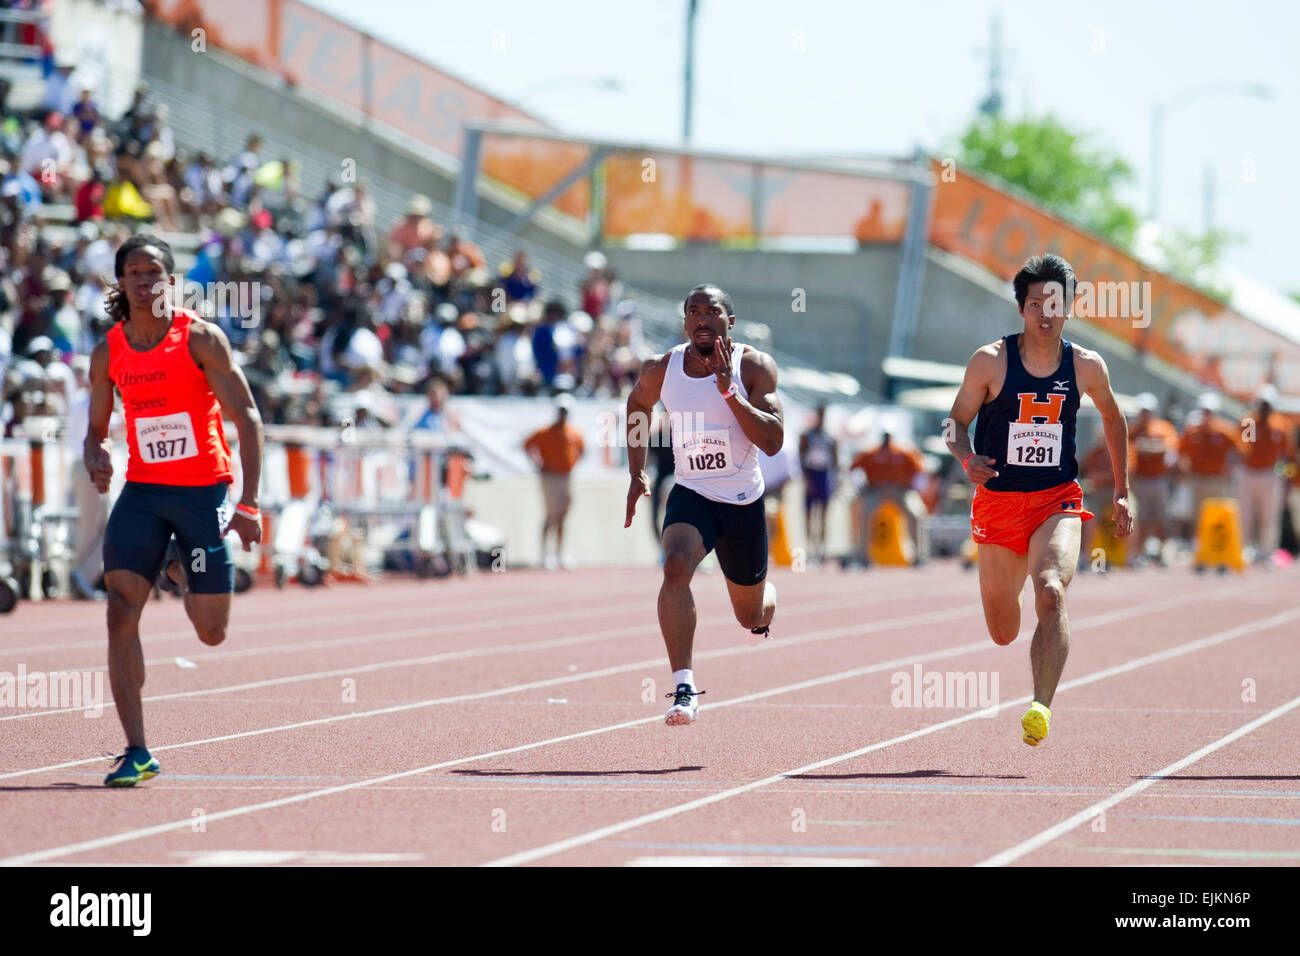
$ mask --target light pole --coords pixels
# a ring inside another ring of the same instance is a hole
[[[1150,155],[1149,184],[1150,194],[1149,217],[1152,222],[1158,222],[1160,214],[1161,188],[1163,158],[1162,151],[1165,120],[1175,112],[1193,104],[1217,96],[1229,95],[1257,99],[1271,99],[1273,94],[1269,87],[1259,84],[1240,85],[1219,83],[1189,88],[1162,102],[1152,104],[1150,120]]]

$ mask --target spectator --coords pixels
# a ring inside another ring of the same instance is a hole
[[[404,216],[391,232],[388,239],[387,253],[390,259],[402,260],[410,250],[426,248],[431,241],[437,243],[439,229],[429,217],[433,210],[432,202],[426,195],[416,194],[409,202]]]
[[[838,469],[838,451],[836,442],[825,430],[825,418],[826,406],[817,407],[812,427],[801,435],[799,442],[800,467],[803,475],[805,500],[805,527],[812,559],[817,563],[825,559],[825,515]]]
[[[100,112],[92,97],[92,90],[88,87],[83,87],[80,98],[71,109],[70,113],[77,123],[81,135],[84,136],[92,133],[100,121]]]
[[[891,501],[902,510],[910,534],[916,545],[915,560],[919,565],[929,559],[928,530],[923,522],[925,511],[919,495],[912,487],[925,474],[921,455],[914,450],[903,449],[893,445],[891,433],[885,432],[878,448],[863,452],[850,463],[850,471],[861,471],[867,480],[861,495],[858,525],[858,561],[865,566],[869,563],[870,523],[873,512],[886,501]]]
[[[45,198],[68,190],[67,176],[71,169],[73,157],[72,147],[63,129],[64,120],[60,113],[51,112],[46,117],[42,126],[35,130],[24,145],[19,167],[37,181]]]
[[[439,377],[434,377],[429,380],[426,390],[426,395],[428,402],[428,407],[414,425],[414,429],[430,431],[437,433],[445,433],[447,429],[445,406],[449,391],[446,381]]]
[[[536,295],[541,276],[539,272],[528,267],[526,252],[517,251],[514,258],[510,263],[503,264],[499,272],[501,286],[508,300],[515,302],[531,302]]]
[[[46,86],[41,103],[41,110],[46,113],[53,112],[63,115],[71,114],[76,103],[77,91],[70,79],[77,65],[70,60],[60,59],[46,74]]]
[[[1239,445],[1244,466],[1240,481],[1238,498],[1243,542],[1248,560],[1267,565],[1278,547],[1283,496],[1282,480],[1276,467],[1289,460],[1293,452],[1283,421],[1274,411],[1279,392],[1273,385],[1263,385],[1257,393],[1254,414],[1245,421]]]
[[[1158,398],[1148,391],[1137,396],[1139,413],[1129,428],[1130,456],[1133,489],[1137,505],[1136,513],[1137,531],[1132,539],[1139,544],[1152,537],[1162,546],[1168,536],[1166,517],[1170,491],[1169,476],[1178,459],[1179,437],[1172,423],[1155,416],[1159,406]],[[1158,563],[1166,563],[1162,547],[1158,554]],[[1140,555],[1136,561],[1145,560]]]
[[[532,434],[524,443],[524,448],[540,471],[545,510],[541,542],[542,564],[549,570],[558,567],[569,567],[563,548],[564,526],[571,503],[571,473],[584,452],[584,444],[580,432],[568,422],[568,415],[574,400],[565,393],[557,398],[557,418],[553,424]],[[555,543],[554,552],[548,550],[548,542],[553,532]]]
[[[90,221],[98,221],[104,218],[104,203],[107,190],[102,170],[95,166],[91,171],[90,177],[79,186],[74,197],[75,222],[79,224]]]
[[[1200,396],[1197,409],[1189,419],[1180,439],[1180,467],[1187,477],[1191,490],[1191,537],[1195,535],[1204,501],[1210,497],[1229,497],[1229,469],[1239,457],[1236,432],[1215,417],[1215,413],[1220,406],[1217,394],[1207,392]]]
[[[593,251],[587,254],[583,261],[589,269],[581,287],[582,310],[592,317],[597,318],[604,315],[609,306],[611,295],[610,277],[606,270],[607,260],[601,252]]]

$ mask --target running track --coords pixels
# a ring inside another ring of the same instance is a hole
[[[123,742],[112,704],[95,720],[76,712],[0,708],[0,825],[5,865],[383,864],[450,865],[919,865],[1295,864],[1300,861],[1300,772],[1294,758],[1300,731],[1300,568],[1201,579],[1182,568],[1080,576],[1068,592],[1075,635],[1048,742],[1034,750],[1020,743],[1019,718],[1028,698],[1032,595],[1019,641],[1000,649],[984,635],[975,576],[947,563],[921,569],[773,573],[781,603],[770,641],[755,639],[732,621],[718,574],[697,577],[696,679],[705,690],[699,723],[683,729],[661,725],[670,680],[654,616],[657,570],[510,571],[458,580],[255,590],[237,598],[229,640],[207,649],[190,633],[178,601],[151,602],[145,613],[146,724],[164,775],[133,790],[108,791],[99,783]],[[103,670],[102,604],[25,604],[0,622],[0,671]],[[894,707],[892,676],[923,671],[997,674],[1000,708],[991,716],[970,707]]]

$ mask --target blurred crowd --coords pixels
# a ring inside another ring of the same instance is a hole
[[[633,382],[649,350],[642,339],[635,301],[624,298],[620,283],[600,252],[589,252],[579,287],[556,287],[519,250],[508,261],[491,263],[475,243],[435,221],[430,198],[414,194],[397,222],[383,223],[365,182],[331,181],[315,196],[303,193],[298,165],[291,157],[271,155],[255,135],[230,157],[187,152],[176,145],[167,108],[142,87],[119,120],[105,118],[92,91],[75,82],[73,64],[49,59],[46,94],[38,110],[10,111],[0,85],[0,375],[4,383],[0,421],[9,435],[27,414],[64,415],[72,405],[86,357],[110,324],[104,302],[117,246],[133,232],[154,232],[169,242],[186,269],[175,300],[217,322],[229,336],[267,423],[326,425],[354,416],[358,426],[380,428],[398,425],[397,393],[423,393],[434,403],[446,395],[618,395]]]
[[[1207,392],[1189,409],[1172,400],[1163,405],[1153,393],[1137,395],[1138,413],[1128,420],[1130,504],[1135,516],[1135,534],[1119,548],[1112,534],[1114,479],[1111,459],[1100,424],[1091,435],[1079,430],[1079,479],[1096,519],[1084,523],[1080,568],[1093,568],[1097,547],[1112,557],[1121,553],[1127,566],[1168,565],[1194,556],[1201,535],[1203,506],[1208,499],[1227,499],[1233,506],[1244,560],[1262,565],[1277,561],[1279,549],[1293,555],[1300,553],[1300,432],[1292,433],[1289,420],[1277,412],[1277,388],[1266,384],[1259,389],[1252,406],[1238,422],[1223,416],[1219,394]],[[839,483],[851,488],[848,562],[867,565],[873,515],[884,502],[896,504],[910,540],[906,549],[915,563],[923,563],[930,554],[930,533],[938,516],[969,514],[970,488],[958,463],[948,455],[934,456],[897,443],[888,435],[849,459],[826,428],[824,410],[819,410],[800,440],[800,467],[804,480],[805,527],[812,560],[824,557],[826,507]]]

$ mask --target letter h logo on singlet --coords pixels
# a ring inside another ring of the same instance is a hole
[[[1025,424],[1034,423],[1037,418],[1046,419],[1039,424],[1056,424],[1060,422],[1060,415],[1066,395],[1061,394],[1049,393],[1047,401],[1038,401],[1038,393],[1018,393],[1019,403],[1019,414],[1018,421]]]

